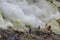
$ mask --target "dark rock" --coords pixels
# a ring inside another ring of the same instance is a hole
[[[58,2],[60,2],[60,0],[55,0]]]
[[[13,35],[15,34],[10,34],[9,36],[8,34],[7,40],[19,40],[20,39],[18,34]]]

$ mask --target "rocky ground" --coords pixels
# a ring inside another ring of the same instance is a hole
[[[60,40],[60,35],[58,35],[52,32],[47,32],[47,33],[40,31],[34,31],[34,33],[29,32],[29,33],[20,32],[12,29],[4,30],[0,29],[0,40]]]

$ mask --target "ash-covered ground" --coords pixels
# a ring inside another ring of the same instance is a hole
[[[47,33],[40,31],[34,31],[34,33],[29,32],[29,33],[20,32],[12,29],[4,30],[0,29],[0,40],[60,40],[60,35],[56,34],[51,31],[49,32],[45,32]]]

